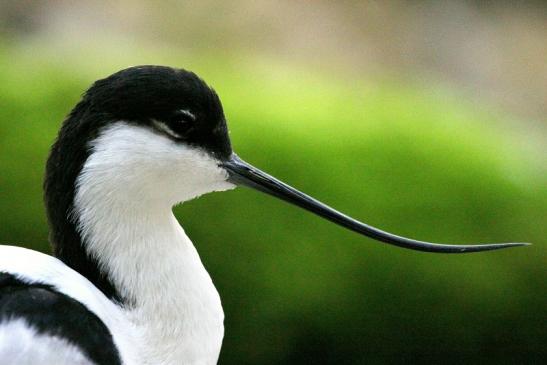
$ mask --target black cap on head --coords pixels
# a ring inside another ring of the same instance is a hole
[[[157,127],[156,123],[161,123],[163,131],[169,131],[169,136],[205,150],[217,158],[223,160],[228,158],[232,152],[222,105],[216,92],[194,73],[188,71],[162,66],[136,66],[117,72],[106,78],[96,81],[85,94],[82,102],[87,104],[90,112],[102,114],[103,119],[114,121],[124,121],[148,125]]]

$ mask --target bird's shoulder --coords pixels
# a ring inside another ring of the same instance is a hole
[[[11,246],[0,246],[0,363],[7,361],[12,364],[44,363],[69,364],[121,364],[120,357],[109,329],[94,311],[90,310],[90,306],[100,311],[101,299],[85,279],[55,258],[38,252]]]
[[[57,291],[66,295],[84,304],[93,312],[102,318],[102,314],[110,309],[113,304],[87,279],[55,257],[36,251],[16,246],[0,245],[0,272],[11,274],[19,280],[27,284],[41,284],[48,285]]]

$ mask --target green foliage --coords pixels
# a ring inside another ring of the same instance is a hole
[[[0,228],[0,242],[47,251],[47,226],[41,202],[41,182],[46,155],[62,120],[91,81],[128,65],[130,61],[183,65],[198,72],[217,89],[224,103],[234,148],[243,158],[292,185],[365,222],[402,235],[427,240],[460,243],[511,241],[534,241],[533,247],[462,256],[437,256],[388,247],[342,229],[298,209],[246,189],[210,195],[176,208],[176,213],[197,246],[222,296],[226,314],[226,338],[220,363],[249,364],[311,363],[316,364],[430,362],[512,362],[539,359],[544,349],[547,300],[545,294],[547,181],[541,148],[529,145],[527,136],[510,129],[498,117],[464,104],[449,93],[413,84],[402,85],[388,81],[338,80],[293,66],[273,65],[260,60],[250,63],[235,59],[219,61],[215,55],[185,57],[165,53],[153,59],[120,53],[119,58],[102,60],[95,56],[65,59],[53,53],[35,60],[26,50],[0,49]]]

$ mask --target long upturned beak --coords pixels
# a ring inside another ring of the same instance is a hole
[[[474,245],[456,245],[432,243],[406,238],[389,233],[365,224],[339,212],[332,208],[278,180],[240,159],[236,154],[232,154],[229,160],[224,162],[220,165],[228,171],[230,182],[237,185],[250,187],[298,206],[346,228],[382,242],[408,249],[427,252],[440,253],[465,253],[485,251],[528,245],[528,243],[501,243]]]

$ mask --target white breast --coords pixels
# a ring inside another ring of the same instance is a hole
[[[106,129],[91,143],[92,151],[78,177],[73,214],[84,239],[87,252],[96,259],[103,270],[129,304],[124,310],[129,320],[136,328],[142,359],[151,364],[217,364],[224,332],[223,322],[224,316],[219,295],[196,250],[171,211],[173,204],[192,199],[205,193],[233,188],[226,180],[226,172],[218,166],[219,162],[199,149],[173,141],[166,136],[145,128],[118,121]]]
[[[146,289],[146,283],[142,289],[147,291],[149,295],[132,308],[122,308],[109,300],[85,278],[55,258],[35,251],[13,246],[0,246],[0,271],[11,273],[25,282],[48,284],[60,292],[73,298],[83,304],[103,321],[111,333],[125,365],[158,364],[184,364],[207,365],[216,364],[220,350],[223,336],[223,315],[219,297],[209,277],[203,268],[188,266],[188,260],[178,255],[173,255],[173,261],[181,259],[180,263],[188,269],[189,276],[181,277],[180,282],[165,278],[164,286]],[[15,334],[21,332],[27,340],[26,345],[20,341],[18,347],[28,345],[37,340],[35,349],[27,355],[45,357],[66,354],[75,354],[78,350],[70,346],[50,347],[50,351],[59,353],[48,355],[44,345],[53,343],[45,336],[37,336],[34,330],[23,323],[15,322],[8,327],[4,325],[0,335],[16,338]],[[4,341],[5,348],[1,351],[4,356],[7,348],[16,349]],[[160,274],[157,284],[163,279]]]

